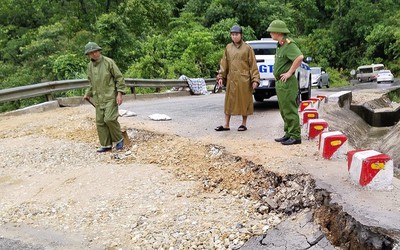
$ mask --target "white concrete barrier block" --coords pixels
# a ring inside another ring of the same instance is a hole
[[[357,150],[348,152],[348,156],[349,176],[352,181],[356,184],[369,189],[376,190],[383,190],[392,188],[393,172],[393,161],[390,156],[381,153],[374,150]]]
[[[316,97],[311,97],[309,100],[313,102],[313,108],[318,109],[320,108],[320,99]]]
[[[299,106],[299,111],[301,112],[308,108],[314,108],[314,104],[313,101],[309,100],[304,100],[306,101],[302,101]]]
[[[307,124],[310,119],[315,119],[319,118],[319,115],[317,109],[311,108],[310,109],[306,109],[302,112],[300,114],[301,122],[300,120],[301,125]]]
[[[328,123],[323,119],[310,119],[307,124],[307,130],[306,134],[308,139],[314,139],[318,137],[320,133],[327,131],[329,130]]]
[[[325,95],[317,95],[316,97],[320,99],[320,105],[324,103],[327,103],[328,101],[328,97]]]
[[[327,132],[322,132],[319,137],[319,152],[322,157],[326,159],[346,159],[346,157],[348,149],[348,143],[347,136],[342,133],[339,131],[329,131]]]

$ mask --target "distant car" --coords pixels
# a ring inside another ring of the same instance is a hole
[[[322,86],[327,86],[325,87],[329,88],[330,81],[329,76],[324,68],[320,67],[311,67],[311,74],[312,86],[317,86],[318,88],[322,88]]]
[[[389,82],[393,83],[394,79],[394,77],[390,70],[380,70],[378,73],[376,80],[377,80],[377,83],[385,82]]]

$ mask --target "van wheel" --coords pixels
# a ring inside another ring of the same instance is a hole
[[[360,79],[359,77],[358,80],[361,84],[362,80],[361,77]]]
[[[309,84],[308,88],[306,93],[302,93],[301,95],[301,99],[302,101],[307,100],[309,100],[311,97],[311,84]],[[310,83],[312,82],[310,81],[309,81]]]
[[[327,83],[326,88],[329,88],[330,86],[330,78]]]
[[[318,89],[321,89],[322,87],[322,81],[319,81],[317,87],[318,85]]]

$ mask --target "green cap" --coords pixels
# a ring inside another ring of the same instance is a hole
[[[273,21],[272,21],[267,30],[267,32],[274,32],[287,34],[290,33],[289,29],[287,27],[286,23],[280,20],[275,20]]]

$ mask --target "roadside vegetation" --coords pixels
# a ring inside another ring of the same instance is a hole
[[[400,73],[400,29],[397,22],[400,18],[400,3],[396,0],[253,0],[246,1],[236,0],[156,0],[152,1],[138,0],[37,0],[33,1],[17,0],[3,0],[0,6],[0,89],[8,88],[49,81],[85,78],[87,59],[83,54],[84,45],[89,41],[96,41],[103,49],[103,53],[115,60],[126,77],[151,79],[153,78],[176,79],[183,74],[189,77],[214,77],[225,45],[230,42],[229,28],[236,23],[244,27],[244,40],[258,39],[270,36],[266,30],[270,22],[275,19],[282,19],[287,23],[304,54],[314,59],[310,66],[326,67],[330,75],[332,87],[348,85],[349,72],[361,64],[384,63],[397,77]],[[28,103],[25,101],[0,104],[0,110],[18,108]],[[81,95],[80,91],[62,93],[67,95]]]
[[[396,103],[400,103],[400,95],[399,91],[392,91],[388,93],[388,96],[391,101]]]

